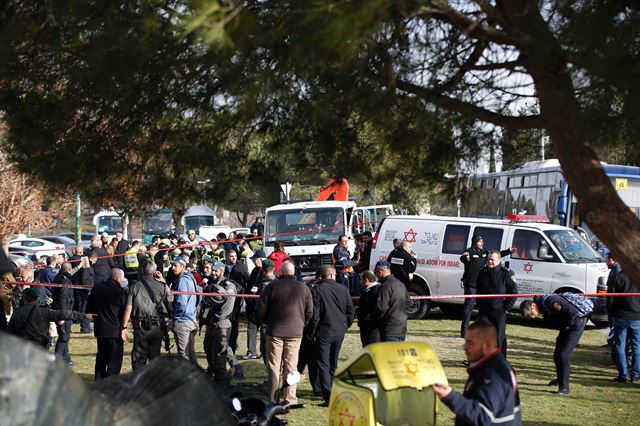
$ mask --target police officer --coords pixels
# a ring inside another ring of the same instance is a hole
[[[229,380],[227,369],[227,362],[237,366],[237,361],[229,345],[229,338],[231,330],[231,316],[234,310],[235,297],[215,296],[204,296],[201,305],[201,320],[207,327],[204,340],[204,348],[207,356],[208,370],[215,382],[221,383]],[[212,266],[212,278],[207,284],[203,291],[207,293],[236,294],[236,287],[233,281],[224,278],[225,266],[222,262],[215,262]]]
[[[33,342],[47,349],[49,341],[48,334],[49,326],[49,322],[54,321],[93,319],[93,314],[85,314],[68,310],[54,310],[47,307],[38,305],[37,302],[40,292],[35,288],[31,287],[23,291],[24,305],[15,310],[9,322],[7,331],[17,336],[21,336],[26,340]]]
[[[132,244],[130,248],[128,248],[124,254],[124,269],[126,278],[131,282],[136,281],[138,273],[138,269],[140,265],[138,254],[140,248],[140,244],[138,240],[135,240]]]
[[[161,348],[164,335],[162,328],[164,320],[164,315],[170,312],[170,304],[173,300],[173,295],[153,262],[148,262],[144,265],[142,280],[133,282],[130,286],[126,304],[123,314],[123,325],[127,324],[129,319],[132,318],[134,332],[133,339],[133,348],[131,354],[132,369],[135,371],[145,366],[148,361],[160,356]]]
[[[518,294],[515,275],[512,271],[501,264],[501,255],[499,251],[495,250],[489,252],[487,259],[487,266],[482,269],[479,273],[477,281],[477,295],[503,294]],[[487,320],[494,324],[496,328],[498,337],[497,342],[506,358],[507,351],[506,330],[506,316],[508,311],[512,308],[515,303],[516,299],[512,297],[510,298],[484,298],[478,299],[477,303],[479,312],[478,321]]]
[[[484,246],[483,236],[477,235],[472,236],[472,245],[461,255],[460,259],[464,266],[464,271],[462,279],[465,295],[475,295],[477,292],[476,288],[478,275],[481,269],[486,266],[489,252]],[[475,298],[467,298],[464,302],[462,323],[461,324],[461,337],[464,338],[466,330],[469,324],[470,319],[475,302]],[[503,257],[515,252],[516,248],[512,248],[499,252]]]
[[[519,394],[515,372],[496,346],[496,329],[491,323],[483,322],[477,322],[470,326],[465,337],[464,350],[467,357],[471,364],[468,370],[469,376],[462,395],[454,390],[448,385],[437,383],[432,388],[437,397],[450,409],[456,414],[455,425],[522,425]]]
[[[583,333],[587,321],[587,317],[580,317],[575,306],[559,294],[549,294],[543,296],[522,302],[520,308],[523,314],[530,318],[535,318],[541,315],[554,327],[560,330],[556,340],[556,344],[554,352],[554,362],[556,370],[556,378],[549,382],[549,386],[559,386],[555,394],[563,395],[569,393],[570,358],[572,352],[578,344]]]
[[[392,275],[401,281],[406,285],[409,285],[413,272],[415,272],[417,264],[416,256],[411,247],[411,243],[407,241],[404,241],[388,255],[387,261],[391,264],[391,271]]]

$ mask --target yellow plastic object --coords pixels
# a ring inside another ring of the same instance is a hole
[[[328,424],[332,426],[419,425],[435,425],[437,410],[437,399],[430,386],[436,383],[448,384],[446,376],[438,358],[429,344],[422,342],[389,342],[370,344],[336,371],[330,399]]]

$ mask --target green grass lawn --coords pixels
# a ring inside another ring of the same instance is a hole
[[[525,320],[518,316],[512,316],[507,329],[509,348],[509,360],[517,372],[520,389],[522,413],[526,425],[627,425],[640,424],[640,385],[620,384],[611,381],[616,372],[605,344],[607,330],[591,328],[586,330],[577,349],[573,352],[571,380],[571,393],[566,396],[558,396],[551,393],[555,389],[546,385],[555,376],[552,354],[557,331],[543,328],[540,322]],[[454,389],[461,391],[466,379],[466,371],[461,362],[465,359],[462,347],[463,340],[459,336],[459,321],[442,316],[436,308],[427,320],[410,321],[408,341],[422,341],[430,343],[439,357],[449,380]],[[93,370],[96,345],[94,336],[78,333],[78,326],[74,326],[70,349],[75,366],[75,371],[89,382],[93,381]],[[306,408],[293,411],[286,416],[290,424],[310,426],[327,424],[327,409],[318,406],[320,400],[313,397],[309,384],[306,380],[298,386],[298,394],[302,402],[306,403]],[[247,372],[247,380],[235,384],[234,389],[241,388],[246,394],[265,395],[259,386],[266,378],[266,370],[260,361],[243,361]],[[356,325],[348,331],[341,351],[340,362],[344,362],[361,349]],[[440,424],[453,424],[453,414],[440,403],[438,418]],[[130,352],[133,344],[129,341],[125,346],[123,373],[130,371]],[[202,346],[203,336],[199,336],[196,345],[200,366],[206,367],[206,361]],[[246,335],[243,328],[241,335],[239,354],[246,353]]]

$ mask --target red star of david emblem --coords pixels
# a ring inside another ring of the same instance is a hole
[[[528,263],[524,265],[524,271],[528,274],[530,271],[531,273],[533,269],[532,267],[533,265],[529,263]]]
[[[416,237],[417,233],[412,230],[414,229],[410,228],[410,230],[406,232],[404,232],[404,241],[411,242],[411,243],[416,242]]]
[[[354,420],[355,420],[355,416],[351,415],[348,411],[348,407],[347,409],[339,414],[340,421],[339,422],[339,426],[346,426],[345,422],[345,418],[348,422],[348,426],[353,426]]]
[[[419,370],[418,371],[418,366],[417,364],[412,362],[404,363],[407,373],[413,375],[411,376],[416,377],[416,375]]]

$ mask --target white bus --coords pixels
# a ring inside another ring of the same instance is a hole
[[[583,228],[590,240],[593,236],[582,222],[580,207],[565,178],[557,159],[528,162],[514,169],[500,172],[473,175],[469,177],[466,194],[462,200],[461,211],[463,217],[501,218],[509,214],[523,213],[529,215],[543,215],[548,217],[550,222],[565,226]],[[604,170],[623,202],[632,209],[636,215],[640,215],[640,167],[602,164]]]

